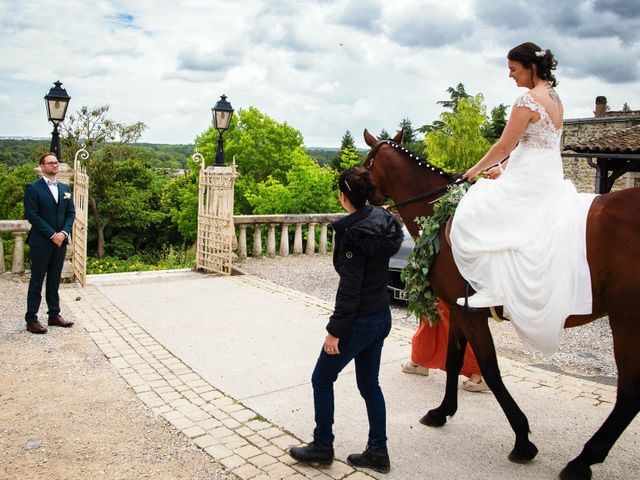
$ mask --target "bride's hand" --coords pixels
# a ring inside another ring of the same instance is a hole
[[[498,165],[489,169],[485,172],[485,177],[489,179],[494,179],[498,178],[501,174],[502,173]]]
[[[467,181],[471,182],[478,174],[478,172],[476,172],[475,167],[473,167],[471,168],[465,172],[462,178]]]

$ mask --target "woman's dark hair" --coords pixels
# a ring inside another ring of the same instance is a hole
[[[381,202],[377,192],[376,187],[372,180],[368,170],[361,168],[352,167],[342,172],[338,180],[338,187],[340,191],[344,193],[353,206],[359,209],[368,202],[377,205]]]
[[[557,61],[552,53],[549,49],[544,50],[533,42],[526,42],[515,47],[508,52],[507,58],[510,60],[520,62],[524,67],[532,70],[532,65],[536,65],[536,73],[542,79],[550,82],[551,86],[555,87],[558,83],[552,72],[557,66]],[[532,75],[533,78],[533,70]]]

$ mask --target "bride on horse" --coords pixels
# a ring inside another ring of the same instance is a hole
[[[501,306],[525,344],[546,354],[557,351],[566,318],[574,314],[591,314],[591,285],[586,256],[586,217],[594,195],[577,193],[572,183],[564,179],[560,149],[563,120],[563,106],[554,88],[558,84],[552,72],[558,64],[552,53],[528,41],[510,50],[508,56],[509,76],[520,86],[529,90],[516,99],[503,134],[486,155],[464,174],[465,179],[472,180],[485,170],[486,179],[478,179],[462,199],[456,211],[451,230],[451,246],[456,266],[476,293],[457,299],[458,304],[470,309]]]

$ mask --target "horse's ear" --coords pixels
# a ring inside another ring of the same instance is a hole
[[[398,131],[393,139],[394,142],[398,144],[400,144],[402,140],[403,134],[403,129],[402,129]]]
[[[378,142],[378,141],[374,136],[369,133],[367,129],[365,129],[364,132],[364,137],[365,141],[370,147],[374,147]]]

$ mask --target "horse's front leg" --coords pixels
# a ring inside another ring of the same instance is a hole
[[[428,426],[437,427],[443,426],[446,422],[448,416],[453,416],[457,410],[458,380],[461,369],[462,369],[467,340],[459,326],[458,322],[454,317],[452,311],[449,327],[447,352],[446,361],[446,384],[444,397],[439,407],[429,411],[421,418],[420,423]]]
[[[471,345],[481,370],[482,375],[504,412],[516,436],[515,446],[509,455],[509,460],[516,463],[527,463],[537,455],[538,449],[529,439],[530,430],[527,418],[508,391],[502,379],[499,368],[494,344],[488,324],[487,314],[482,314],[467,312],[463,313],[458,309],[462,315],[461,326]]]

